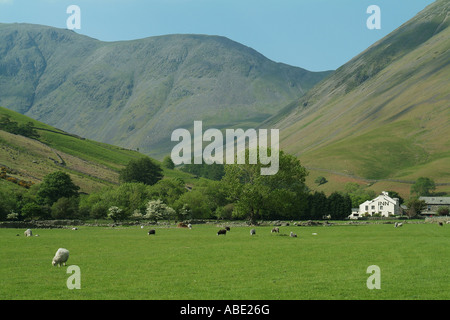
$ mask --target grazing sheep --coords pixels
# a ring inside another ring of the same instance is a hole
[[[189,222],[188,227],[190,229],[192,229],[192,226]]]
[[[69,252],[68,250],[63,248],[59,248],[56,253],[52,261],[52,265],[54,266],[57,265],[60,267],[62,263],[65,267],[67,261],[69,257]]]
[[[396,221],[395,225],[396,229],[398,227],[400,227],[404,224],[402,223],[397,223]]]
[[[148,231],[148,235],[156,234],[156,230],[154,229],[152,229]]]
[[[77,227],[73,227],[72,230],[78,230],[78,228]]]
[[[297,234],[295,234],[292,232],[290,232],[290,237],[297,237]]]
[[[31,229],[27,229],[24,233],[25,236],[27,237],[31,237],[32,235],[32,230]]]
[[[256,230],[255,229],[251,229],[250,231],[250,235],[255,235],[256,234]]]
[[[226,235],[227,230],[226,229],[222,229],[218,231],[217,234],[218,236],[222,234],[225,235]]]
[[[278,227],[274,227],[271,231],[271,233],[275,233],[273,232],[278,233],[279,233],[279,228]]]
[[[446,224],[450,224],[450,220],[446,222]]]

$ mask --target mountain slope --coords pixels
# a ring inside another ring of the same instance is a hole
[[[296,154],[307,167],[371,179],[394,179],[410,181],[422,176],[434,178],[437,183],[450,183],[450,72],[450,2],[438,1],[426,8],[415,17],[344,65],[298,100],[288,105],[261,126],[265,127],[280,128],[281,146],[285,151]]]
[[[89,193],[93,191],[97,191],[103,187],[118,184],[119,170],[125,166],[129,161],[144,156],[138,152],[78,137],[65,132],[5,108],[0,107],[0,118],[7,116],[14,122],[21,124],[31,122],[39,135],[39,139],[33,139],[0,130],[0,167],[8,167],[13,173],[8,175],[19,180],[40,183],[46,174],[59,170],[70,174],[75,183],[80,186],[82,192]],[[189,183],[193,180],[192,175],[176,170],[164,169],[164,177],[178,177]],[[14,187],[11,182],[8,187]],[[9,183],[2,180],[1,183]]]
[[[118,42],[103,42],[79,35],[71,31],[36,25],[20,24],[0,24],[0,105],[4,106],[69,132],[100,141],[135,149],[153,155],[161,155],[171,150],[170,135],[173,130],[180,127],[191,128],[194,120],[203,120],[209,127],[253,127],[272,115],[288,102],[302,95],[330,72],[313,72],[271,61],[252,49],[223,37],[198,35],[173,35]]]

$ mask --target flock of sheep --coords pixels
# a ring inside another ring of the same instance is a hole
[[[66,266],[66,262],[68,261],[69,255],[69,251],[64,248],[59,248],[55,254],[54,258],[52,260],[52,265],[54,266],[58,265],[59,267],[62,265]],[[218,230],[217,235],[226,235],[226,233],[230,231],[230,227],[227,226],[223,229]],[[177,227],[192,229],[192,225],[188,224],[180,223]],[[30,237],[33,235],[31,229],[27,229],[24,233],[25,237]],[[271,233],[279,233],[280,231],[279,227],[275,227],[271,229]],[[148,235],[156,235],[156,230],[151,228],[148,232]],[[394,227],[397,228],[402,227],[404,223],[395,222]],[[251,237],[256,234],[256,230],[251,228],[250,233]],[[289,236],[297,238],[297,235],[291,231]],[[443,226],[443,222],[438,222],[439,226]],[[446,225],[450,223],[450,221],[446,221]],[[72,228],[72,230],[77,230],[77,228]],[[313,233],[313,235],[317,235],[317,233]],[[143,226],[140,227],[143,228]],[[34,235],[37,236],[39,235]]]

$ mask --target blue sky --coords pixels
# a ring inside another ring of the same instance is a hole
[[[336,69],[375,42],[400,26],[434,1],[430,0],[193,0],[6,0],[0,0],[0,23],[26,22],[66,28],[66,21],[69,16],[66,12],[68,5],[78,5],[81,10],[81,29],[76,32],[104,41],[129,40],[159,35],[178,33],[192,33],[224,36],[253,48],[272,60],[316,71]],[[366,11],[370,5],[378,5],[381,10],[381,30],[369,30],[366,26],[366,22],[370,15]]]

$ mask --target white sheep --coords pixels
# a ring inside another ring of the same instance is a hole
[[[68,250],[63,248],[59,248],[56,253],[52,261],[52,265],[54,266],[57,265],[60,267],[62,263],[65,267],[67,261],[69,257],[69,252]]]
[[[256,234],[256,230],[255,229],[251,229],[250,231],[250,235],[255,235]]]
[[[396,221],[395,225],[396,229],[398,227],[400,227],[404,224],[402,223],[397,223]]]
[[[24,233],[25,236],[27,237],[31,237],[32,235],[32,230],[31,229],[27,229]]]
[[[290,237],[297,237],[297,234],[295,234],[292,232],[290,232]]]

